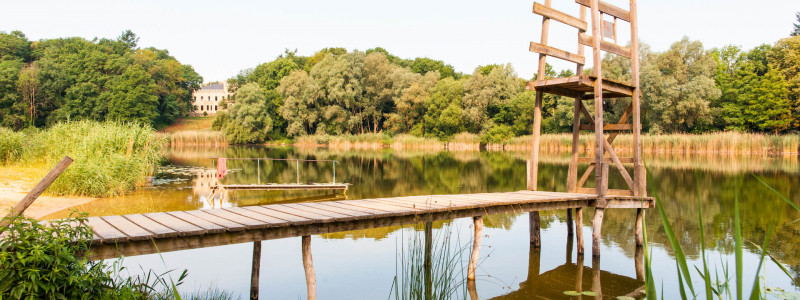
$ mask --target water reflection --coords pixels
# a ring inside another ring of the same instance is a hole
[[[171,163],[178,171],[161,173],[154,181],[155,185],[121,197],[101,199],[76,208],[95,216],[279,203],[342,200],[343,196],[319,191],[233,191],[224,197],[208,199],[208,187],[216,180],[205,172],[214,171],[210,157],[258,157],[338,160],[336,180],[351,183],[347,199],[454,193],[503,192],[525,189],[527,153],[473,152],[463,153],[408,151],[334,151],[323,149],[305,149],[250,147],[228,147],[204,149],[173,149],[167,154]],[[761,241],[770,222],[780,225],[773,232],[770,252],[796,274],[800,274],[800,229],[800,214],[772,195],[751,174],[755,174],[796,203],[800,203],[800,166],[796,157],[685,156],[669,154],[646,159],[654,185],[649,188],[658,192],[664,202],[666,211],[689,259],[699,259],[698,205],[696,191],[699,183],[707,247],[715,251],[722,261],[728,259],[733,248],[733,203],[735,188],[739,188],[743,235],[746,240]],[[563,291],[591,291],[594,272],[599,272],[604,297],[625,295],[639,287],[626,284],[616,288],[612,282],[638,281],[633,273],[628,276],[614,275],[613,266],[625,263],[631,270],[639,257],[633,237],[635,210],[611,209],[605,211],[603,234],[604,268],[585,267],[573,256],[574,262],[560,255],[559,260],[566,262],[541,274],[531,271],[502,292],[489,292],[479,277],[475,292],[482,297],[521,297],[544,293],[556,298],[564,297]],[[403,226],[324,234],[321,239],[331,243],[338,242],[349,245],[343,255],[359,251],[367,251],[383,244],[390,255],[397,242],[394,238]],[[295,166],[277,162],[260,164],[229,161],[229,168],[236,170],[221,180],[233,183],[251,183],[259,179],[277,182],[291,182],[297,179]],[[510,236],[507,242],[484,241],[499,251],[527,245],[527,216],[505,214],[484,216],[484,224],[489,234]],[[543,155],[539,185],[542,190],[565,191],[569,157],[562,155]],[[671,272],[674,261],[665,236],[657,213],[651,209],[645,218],[649,242],[657,249],[652,262]],[[558,227],[567,220],[563,211],[541,213],[543,248],[554,244],[552,235],[566,237],[566,228]],[[308,163],[301,165],[303,182],[330,182],[333,178],[332,166]],[[382,280],[394,273],[395,267],[394,263],[380,266],[389,270],[373,270]],[[323,287],[325,278],[350,274],[319,271],[320,283]],[[767,279],[785,276],[774,267],[767,269]],[[620,188],[626,184],[618,177],[611,177],[609,186]],[[533,260],[529,254],[507,254],[521,262],[526,258]],[[594,210],[585,210],[584,225],[589,225]],[[48,218],[66,217],[69,212],[57,212]],[[790,290],[795,289],[789,281],[777,285]],[[673,276],[666,274],[666,289],[676,286],[668,280]],[[750,255],[756,251],[750,243],[744,243]],[[563,253],[565,243],[558,243],[557,253]],[[324,258],[326,246],[318,246]],[[574,284],[582,276],[581,286]],[[548,290],[547,285],[559,286]],[[319,259],[323,266],[327,260]],[[250,269],[247,261],[247,276]]]

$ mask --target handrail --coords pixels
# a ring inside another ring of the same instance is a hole
[[[336,164],[340,162],[337,160],[320,160],[296,159],[286,158],[288,159],[272,158],[238,158],[216,157],[208,157],[213,160],[223,158],[227,160],[256,160],[259,165],[257,169],[258,171],[258,180],[260,185],[260,160],[279,161],[296,161],[297,180],[297,184],[300,184],[300,169],[299,162],[333,162],[333,184],[336,184]]]

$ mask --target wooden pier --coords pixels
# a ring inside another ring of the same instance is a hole
[[[187,211],[164,212],[115,216],[89,217],[88,224],[94,229],[93,257],[98,259],[154,253],[281,238],[415,223],[466,217],[479,217],[487,214],[514,213],[549,210],[594,207],[598,205],[597,196],[590,194],[564,193],[535,191],[517,191],[519,192],[418,196],[305,203],[282,204]],[[653,199],[627,196],[609,196],[604,203],[604,208],[648,208],[654,206]],[[577,233],[581,234],[582,226],[576,226]],[[583,247],[580,238],[578,247]]]
[[[277,190],[339,190],[346,191],[348,187],[348,184],[323,183],[315,184],[310,184],[241,184],[215,185],[210,188],[214,190],[262,190],[266,191]]]

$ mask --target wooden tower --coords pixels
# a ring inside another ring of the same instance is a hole
[[[594,194],[598,195],[593,223],[593,255],[599,255],[599,240],[604,208],[606,203],[605,197],[609,195],[646,197],[646,174],[642,163],[640,134],[641,130],[639,78],[639,56],[636,0],[630,0],[630,9],[628,10],[597,0],[575,0],[581,10],[578,18],[551,8],[551,0],[545,0],[544,4],[534,3],[533,12],[543,17],[540,43],[530,42],[530,51],[539,53],[537,80],[528,83],[527,88],[536,91],[532,147],[528,183],[528,190],[537,190],[539,145],[540,141],[542,99],[545,93],[574,98],[574,117],[571,156],[567,181],[568,192]],[[548,46],[548,35],[550,19],[577,28],[577,54]],[[628,83],[602,78],[602,50],[631,60],[632,81]],[[576,76],[551,79],[545,79],[545,63],[548,56],[576,63]],[[616,101],[621,98],[631,98],[631,103],[616,123],[603,121],[603,101]],[[632,157],[619,157],[612,145],[619,133],[628,130],[632,135]],[[579,157],[579,135],[582,130],[594,130],[595,144],[594,157]],[[630,24],[630,48],[617,44],[617,30],[618,20]],[[625,179],[627,189],[608,189],[609,165]],[[538,212],[531,212],[531,241],[536,248],[540,246]],[[592,47],[592,74],[584,74],[584,46]],[[642,222],[644,210],[640,207],[637,211],[636,232],[637,246],[642,244]],[[580,226],[576,226],[579,253],[583,253],[582,231]],[[593,100],[594,116],[589,112],[583,103],[587,100]],[[593,172],[595,181],[594,189],[584,187]],[[572,235],[571,210],[567,209],[567,220],[570,224],[568,233]],[[576,222],[581,225],[582,209],[576,208]],[[582,175],[578,176],[579,166],[588,164]],[[586,8],[591,14],[591,24],[587,23]],[[632,175],[625,166],[632,166]],[[586,33],[591,28],[591,35]]]

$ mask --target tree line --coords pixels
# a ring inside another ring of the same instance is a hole
[[[223,130],[231,143],[249,143],[316,134],[328,135],[374,133],[405,134],[446,139],[463,132],[481,135],[483,142],[501,142],[511,137],[531,134],[535,94],[525,89],[526,80],[518,76],[510,64],[478,66],[471,74],[461,74],[445,63],[427,58],[401,59],[378,47],[365,51],[326,48],[307,58],[288,50],[274,60],[243,71],[227,81],[235,95],[229,111],[218,115],[214,123],[215,128]],[[684,38],[662,52],[657,52],[642,44],[640,51],[643,131],[653,133],[701,133],[727,130],[772,133],[786,133],[800,131],[800,36],[795,35],[745,51],[737,46],[705,49],[701,42]],[[544,98],[542,131],[546,133],[572,132],[574,100],[570,98],[546,94]],[[602,61],[604,77],[630,82],[630,59],[607,53]],[[604,100],[605,119],[616,121],[631,102],[628,98]],[[572,70],[557,71],[547,65],[546,78],[573,76]],[[585,104],[591,113],[594,106],[589,99]]]
[[[191,66],[180,63],[165,50],[153,48],[138,48],[138,37],[130,31],[125,31],[115,39],[99,39],[88,40],[78,37],[31,41],[21,32],[14,31],[9,33],[0,32],[0,126],[18,129],[30,126],[45,126],[67,120],[107,120],[132,121],[150,125],[168,124],[191,111],[191,93],[200,87],[202,79]]]

